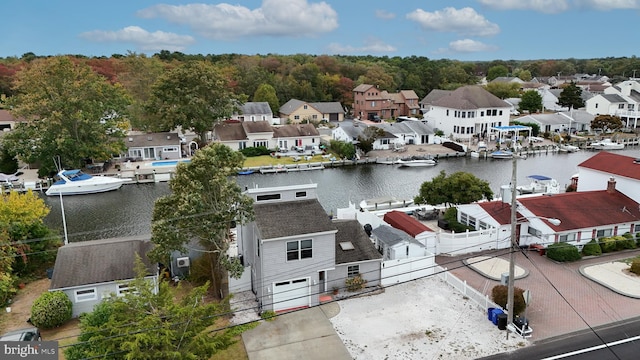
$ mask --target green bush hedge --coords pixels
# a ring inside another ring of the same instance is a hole
[[[31,310],[31,322],[36,326],[45,329],[56,327],[61,325],[72,318],[72,303],[65,293],[58,291],[44,293],[35,300]]]
[[[623,250],[628,249],[633,249],[637,247],[636,241],[634,240],[632,235],[628,233],[623,234],[625,235],[621,235],[610,237],[600,238],[599,241],[603,253]]]
[[[611,237],[604,237],[599,239],[598,239],[602,252],[603,253],[607,253],[615,251],[617,246],[615,240]]]
[[[258,146],[260,147],[248,147],[239,151],[245,156],[248,157],[253,157],[265,155],[270,155],[271,151],[267,148],[263,146]]]
[[[546,253],[547,257],[551,259],[556,261],[563,262],[575,261],[581,259],[580,253],[577,247],[567,243],[555,243],[548,246]]]
[[[582,251],[584,256],[598,256],[602,254],[602,250],[599,243],[594,239],[593,239],[586,244],[585,244]]]

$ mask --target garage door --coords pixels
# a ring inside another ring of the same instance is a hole
[[[299,279],[275,283],[273,286],[273,303],[274,311],[284,310],[301,307],[305,307],[309,306],[309,282],[307,278]]]

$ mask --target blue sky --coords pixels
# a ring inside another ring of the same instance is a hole
[[[153,54],[163,49],[191,54],[294,54],[299,53],[321,55],[424,56],[433,59],[480,60],[512,60],[621,57],[631,57],[639,53],[633,39],[640,31],[640,0],[362,0],[237,0],[229,3],[218,1],[86,0],[4,0],[2,6],[2,35],[0,39],[0,57],[21,56],[28,51],[40,55],[79,54],[89,56],[107,56],[131,52]]]

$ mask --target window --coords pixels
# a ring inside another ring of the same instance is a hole
[[[596,235],[597,238],[606,237],[612,236],[612,229],[599,229],[601,230],[597,230]]]
[[[299,115],[295,115],[294,118],[294,120],[300,120],[300,116]]]
[[[468,226],[475,228],[476,226],[476,218],[471,216],[469,216],[468,221]]]
[[[117,287],[116,295],[119,296],[123,296],[129,292],[132,291],[136,292],[132,285],[130,288],[129,283],[124,283],[126,284],[118,284]]]
[[[254,147],[258,147],[262,146],[264,147],[268,147],[268,141],[254,141]]]
[[[308,105],[304,105],[303,107],[305,110],[308,109]]]
[[[313,114],[312,117],[312,119],[317,120],[318,116],[317,114]]]
[[[300,192],[296,192],[295,197],[297,198],[302,197],[306,197],[307,195],[306,191],[298,191]]]
[[[558,241],[561,242],[568,242],[575,241],[576,239],[576,233],[568,233],[570,234],[565,234],[559,235]]]
[[[247,142],[243,141],[242,141],[238,143],[238,148],[241,150],[247,148]]]
[[[371,103],[371,107],[375,107],[376,105],[375,101],[372,101]]]
[[[178,152],[178,148],[176,147],[163,147],[162,152]]]
[[[349,278],[353,278],[360,274],[359,267],[359,265],[350,265],[352,266],[348,266],[347,273],[347,277]]]
[[[281,198],[281,194],[277,193],[275,194],[271,194],[259,195],[256,197],[257,201],[277,200],[278,200]]]
[[[484,117],[484,111],[481,111],[480,113],[480,117]]]
[[[624,109],[624,104],[618,104],[618,109]]]
[[[543,234],[542,233],[541,231],[534,228],[530,226],[529,226],[527,231],[528,233],[529,234],[534,236],[539,237]]]
[[[449,109],[447,109],[446,112],[446,116],[449,116]]]
[[[287,261],[298,260],[308,258],[312,258],[312,240],[301,240],[299,241],[290,241],[286,243],[287,253]]]
[[[479,229],[485,230],[489,228],[489,225],[486,223],[482,221],[479,221]]]
[[[465,224],[469,223],[468,222],[468,215],[465,213],[461,212],[460,215],[460,223]]]
[[[76,290],[74,294],[75,300],[75,302],[81,302],[95,300],[97,299],[97,295],[96,288],[92,288],[88,289]]]

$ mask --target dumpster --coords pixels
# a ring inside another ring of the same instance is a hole
[[[506,330],[507,326],[507,322],[508,316],[506,315],[508,314],[502,313],[498,315],[497,316],[497,325],[499,330]]]

